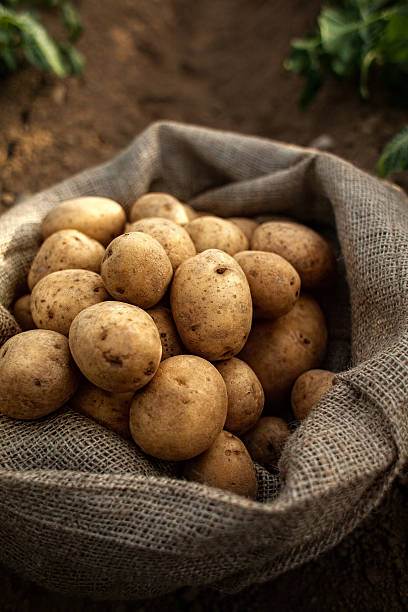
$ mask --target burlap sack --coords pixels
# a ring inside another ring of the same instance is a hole
[[[230,592],[266,580],[308,560],[337,543],[363,519],[381,499],[406,461],[408,444],[408,309],[408,206],[403,193],[329,154],[250,137],[164,122],[152,125],[112,162],[80,174],[14,207],[0,218],[0,325],[1,343],[18,329],[7,309],[22,287],[29,265],[39,244],[39,225],[44,214],[62,199],[83,195],[101,195],[116,199],[127,209],[135,198],[148,190],[167,191],[196,206],[223,215],[257,215],[282,212],[329,231],[335,227],[340,244],[339,267],[344,263],[350,288],[352,351],[349,357],[349,314],[345,286],[340,282],[327,309],[330,331],[329,366],[341,373],[317,411],[292,435],[281,458],[279,479],[259,467],[260,499],[256,502],[174,478],[174,467],[142,456],[134,446],[67,408],[37,423],[23,423],[0,417],[0,561],[53,590],[102,598],[134,598],[152,596],[187,585],[213,585]]]

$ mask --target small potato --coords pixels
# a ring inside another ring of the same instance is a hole
[[[157,218],[148,218],[140,220],[128,225],[127,232],[143,232],[155,239],[161,244],[170,260],[174,272],[182,262],[196,254],[196,249],[189,235],[184,228],[170,220],[156,217]]]
[[[106,301],[84,309],[76,316],[71,325],[69,333],[69,343],[72,355],[80,370],[89,381],[102,389],[116,393],[135,391],[148,383],[155,373],[160,363],[162,351],[159,333],[151,317],[138,307],[120,302]]]
[[[14,317],[22,330],[25,331],[37,328],[36,327],[31,314],[31,309],[30,305],[31,301],[31,297],[29,293],[21,297],[14,303],[12,311]]]
[[[188,223],[185,228],[192,240],[198,253],[202,252],[209,249],[219,249],[231,255],[248,248],[248,240],[243,231],[236,225],[225,219],[213,216],[202,216]]]
[[[272,416],[267,416],[260,419],[253,429],[245,434],[243,441],[252,459],[269,470],[273,470],[277,469],[279,459],[284,445],[290,433],[289,427],[283,419]]]
[[[255,470],[251,458],[242,441],[227,431],[221,431],[209,449],[197,457],[186,462],[184,468],[184,475],[186,479],[229,491],[252,499],[256,499],[258,485]]]
[[[333,252],[330,246],[320,235],[310,228],[301,224],[291,221],[272,221],[260,225],[253,234],[251,242],[251,250],[274,252],[289,261],[298,272],[300,276],[303,289],[308,290],[315,289],[328,281],[335,271],[335,260]]]
[[[297,420],[300,421],[306,418],[323,395],[332,385],[335,374],[330,371],[318,369],[314,369],[305,372],[298,377],[292,389],[291,398],[292,409]]]
[[[158,329],[162,346],[162,361],[171,357],[182,354],[185,352],[172,317],[170,309],[163,306],[159,305],[146,311],[152,318]]]
[[[18,419],[29,420],[44,417],[64,405],[74,393],[79,383],[79,374],[71,357],[67,338],[54,331],[36,329],[17,334],[6,341],[0,349],[0,410],[1,414]]]
[[[121,436],[125,438],[130,438],[129,421],[129,416],[130,406],[133,396],[133,392],[123,393],[113,393],[99,388],[87,381],[83,381],[75,394],[70,401],[70,406],[82,414],[92,419]]]
[[[292,309],[299,297],[301,284],[299,275],[293,266],[287,261],[275,253],[256,251],[245,251],[237,253],[234,257],[244,271],[250,287],[253,304],[256,316],[258,308],[263,318],[277,318],[287,313]]]
[[[234,259],[224,252],[213,249],[199,254],[183,262],[176,271],[171,288],[171,307],[175,323],[183,343],[189,351],[213,361],[227,359],[237,354],[244,346],[251,328],[252,316],[252,303],[249,286],[243,271]]]
[[[154,306],[162,299],[172,279],[173,269],[170,261],[164,249],[159,242],[147,234],[140,232],[131,232],[118,237],[110,243],[103,258],[101,268],[101,275],[108,292],[115,298],[138,306],[145,309]]]
[[[249,364],[261,382],[268,404],[279,404],[285,400],[296,378],[305,371],[319,366],[325,354],[327,341],[327,330],[323,314],[317,302],[309,296],[303,294],[290,312],[276,320],[260,320],[254,322],[247,342],[238,357]]]
[[[105,251],[103,246],[98,242],[88,237],[82,233],[76,230],[62,230],[54,233],[45,240],[36,255],[32,263],[28,276],[28,286],[31,291],[40,279],[51,273],[59,270],[72,269],[84,269],[93,271],[99,273],[101,262]]]
[[[221,376],[213,365],[200,357],[189,355],[179,355],[169,358],[161,363],[155,376],[148,386],[135,395],[130,410],[130,431],[135,442],[145,453],[160,459],[175,461],[184,460],[196,456],[206,450],[213,442],[223,427],[227,412],[227,394],[225,384]]]
[[[140,197],[133,205],[130,212],[130,221],[133,222],[148,217],[160,217],[168,219],[180,225],[186,225],[189,220],[188,214],[183,204],[174,197],[165,193],[149,193]]]
[[[65,229],[75,229],[107,246],[106,245],[114,238],[122,233],[126,218],[125,210],[116,202],[108,198],[100,197],[79,197],[62,202],[54,208],[47,214],[42,223],[41,230],[43,237],[46,238],[55,232]]]
[[[227,419],[223,428],[237,435],[241,435],[253,427],[260,417],[264,406],[264,393],[259,380],[253,371],[246,363],[236,357],[229,360],[219,362],[215,365],[223,378],[226,385],[228,397],[228,404]]]
[[[239,227],[245,235],[249,241],[250,241],[255,230],[259,224],[256,220],[250,218],[244,217],[231,217],[227,219],[227,220],[233,223]]]
[[[78,313],[89,306],[93,305],[108,299],[109,295],[105,289],[101,276],[88,270],[61,270],[50,274],[42,278],[34,287],[31,298],[31,310],[34,322],[38,328],[50,329],[68,336],[70,326],[73,320]]]

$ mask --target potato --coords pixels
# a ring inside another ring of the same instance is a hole
[[[64,405],[74,393],[79,383],[79,374],[71,357],[67,338],[54,331],[37,329],[20,333],[7,340],[0,349],[0,412],[9,417],[26,420],[37,419],[47,415]]]
[[[41,278],[55,271],[69,269],[84,269],[93,271],[99,273],[101,262],[105,251],[103,246],[98,242],[88,237],[82,233],[76,230],[62,230],[52,234],[44,242],[37,253],[32,263],[28,276],[28,284],[30,291]]]
[[[198,455],[207,449],[213,442],[223,427],[227,412],[227,393],[224,381],[214,366],[205,360],[193,355],[180,355],[169,358],[161,363],[155,376],[149,385],[135,395],[130,410],[130,430],[135,443],[146,453],[157,458],[175,461],[185,460]]]
[[[264,406],[264,393],[258,378],[250,367],[240,359],[234,358],[228,360],[219,362],[215,365],[223,378],[226,385],[228,398],[228,407],[227,416],[224,429],[238,435],[241,435],[253,427],[260,417]]]
[[[271,471],[277,469],[280,456],[284,445],[290,433],[287,423],[282,418],[271,416],[267,416],[260,419],[253,429],[252,429],[243,436],[243,441],[252,459],[266,468]]]
[[[174,271],[186,259],[195,255],[196,251],[195,247],[189,235],[184,228],[170,220],[162,218],[154,217],[140,220],[128,225],[127,232],[142,232],[147,234],[158,241],[164,249],[171,262]]]
[[[103,301],[109,298],[99,274],[88,270],[61,270],[50,274],[42,278],[34,287],[31,298],[31,309],[34,322],[38,328],[49,329],[56,331],[67,336],[71,324],[76,315],[85,308]]]
[[[149,193],[138,198],[131,208],[129,220],[132,222],[148,217],[161,217],[166,218],[180,225],[184,225],[188,223],[189,219],[187,212],[183,204],[174,197],[165,193]]]
[[[283,221],[272,221],[260,225],[253,234],[251,242],[251,250],[274,252],[289,261],[299,273],[303,289],[309,290],[317,288],[328,281],[335,271],[335,260],[333,252],[330,246],[320,235],[310,228],[295,222]]]
[[[162,361],[170,357],[182,354],[185,352],[172,317],[170,309],[161,305],[155,307],[146,311],[152,318],[158,329],[162,346]]]
[[[221,431],[209,449],[197,457],[187,461],[184,467],[184,477],[188,479],[253,499],[256,498],[258,485],[255,470],[251,459],[242,441],[227,431]]]
[[[259,224],[256,220],[246,217],[230,217],[226,220],[233,223],[238,226],[245,235],[249,241],[250,241],[255,230]]]
[[[292,409],[297,420],[300,421],[306,418],[323,395],[332,385],[335,374],[330,371],[318,369],[312,369],[301,374],[297,379],[292,389],[291,398]]]
[[[35,329],[36,326],[33,320],[31,313],[30,302],[31,304],[31,298],[30,294],[27,294],[17,299],[13,306],[12,313],[20,327],[24,331]]]
[[[252,317],[252,304],[249,286],[242,270],[235,260],[227,254],[219,250],[212,249],[199,254],[183,262],[176,271],[171,288],[171,307],[175,323],[183,343],[189,351],[212,361],[226,359],[234,356],[242,349],[250,332]]]
[[[72,355],[80,370],[89,381],[102,389],[116,393],[135,391],[148,383],[155,373],[159,365],[162,351],[158,330],[151,317],[138,307],[120,302],[106,301],[84,309],[76,316],[71,325],[69,333],[69,343]]]
[[[114,238],[122,233],[126,218],[125,210],[116,202],[108,198],[100,197],[79,197],[73,199],[67,200],[61,203],[51,210],[45,217],[41,226],[41,231],[44,238],[46,238],[57,231],[65,229],[75,229],[107,246],[106,245]]]
[[[198,217],[198,213],[193,207],[188,204],[183,204],[183,206],[188,218],[188,221],[190,221]]]
[[[213,216],[202,216],[188,223],[185,228],[192,240],[198,253],[202,252],[209,249],[219,249],[231,255],[248,248],[248,240],[242,230],[236,225],[227,220]]]
[[[129,421],[129,416],[130,406],[133,396],[133,392],[121,393],[113,393],[102,389],[85,380],[84,380],[75,394],[70,401],[70,406],[82,414],[92,419],[121,436],[125,438],[130,438]]]
[[[257,309],[263,318],[278,318],[291,310],[298,299],[300,292],[300,277],[294,267],[287,261],[275,253],[256,251],[243,251],[238,253],[234,257],[244,271],[250,287],[255,314],[257,317]]]
[[[268,404],[279,404],[286,399],[293,383],[298,376],[305,371],[319,366],[324,356],[327,342],[327,330],[324,317],[318,303],[311,297],[303,294],[290,312],[276,320],[260,320],[254,322],[247,342],[238,357],[249,364],[261,382]]]
[[[173,269],[170,261],[164,249],[159,242],[147,234],[140,232],[131,232],[118,237],[110,243],[103,258],[101,268],[101,275],[108,292],[116,299],[131,303],[145,309],[156,305],[163,297],[172,279]]]

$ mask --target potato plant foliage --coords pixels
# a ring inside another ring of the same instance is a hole
[[[82,31],[82,24],[78,13],[72,3],[68,0],[42,0],[23,2],[19,0],[1,0],[0,5],[0,76],[17,70],[24,58],[40,70],[52,72],[61,78],[73,74],[80,75],[83,70],[84,61],[82,55],[72,44],[78,39]],[[67,33],[67,41],[54,39],[41,22],[37,13],[34,9],[40,8],[59,11]]]

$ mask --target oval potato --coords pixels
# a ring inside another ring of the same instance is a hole
[[[26,294],[16,300],[13,306],[12,313],[23,332],[25,331],[37,328],[33,320],[31,312],[31,294]]]
[[[292,409],[297,420],[300,421],[306,418],[323,395],[332,385],[335,374],[330,371],[319,369],[312,369],[301,374],[296,380],[291,393],[291,399]]]
[[[255,426],[243,436],[243,441],[252,459],[269,470],[276,470],[278,466],[278,462],[284,445],[290,433],[287,423],[282,418],[271,416],[267,416],[261,418]]]
[[[159,331],[162,348],[162,361],[170,357],[182,354],[185,352],[172,317],[170,309],[158,304],[157,306],[146,311],[152,318]]]
[[[59,204],[46,215],[41,226],[41,231],[44,238],[46,238],[57,231],[65,229],[75,229],[107,246],[106,245],[122,232],[126,219],[126,215],[124,209],[116,202],[108,198],[88,196],[67,200]]]
[[[169,358],[161,363],[155,376],[149,385],[135,395],[130,410],[130,431],[135,442],[145,453],[160,459],[175,461],[188,459],[205,451],[213,442],[223,427],[227,411],[227,394],[225,384],[220,374],[212,364],[205,360],[193,355],[180,355]]]
[[[259,223],[255,220],[251,218],[245,217],[229,217],[227,220],[233,223],[238,226],[245,235],[250,243],[250,241],[255,230],[258,227]]]
[[[212,249],[199,254],[187,260],[181,264],[175,274],[170,294],[173,317],[184,346],[193,353],[213,361],[227,359],[237,354],[244,346],[251,328],[252,314],[252,304],[249,286],[243,271],[234,259],[224,252]]]
[[[214,216],[202,216],[188,223],[185,228],[189,234],[195,246],[197,253],[210,249],[219,249],[231,255],[248,248],[248,239],[240,228],[236,225],[225,219]]]
[[[174,197],[166,193],[152,192],[144,195],[137,199],[131,208],[129,220],[132,222],[148,217],[161,217],[166,218],[180,225],[186,225],[189,220],[188,214],[183,204]]]
[[[252,499],[256,498],[258,485],[254,466],[249,454],[242,441],[229,432],[221,431],[209,449],[197,457],[186,462],[184,468],[184,475],[186,479],[229,491]]]

